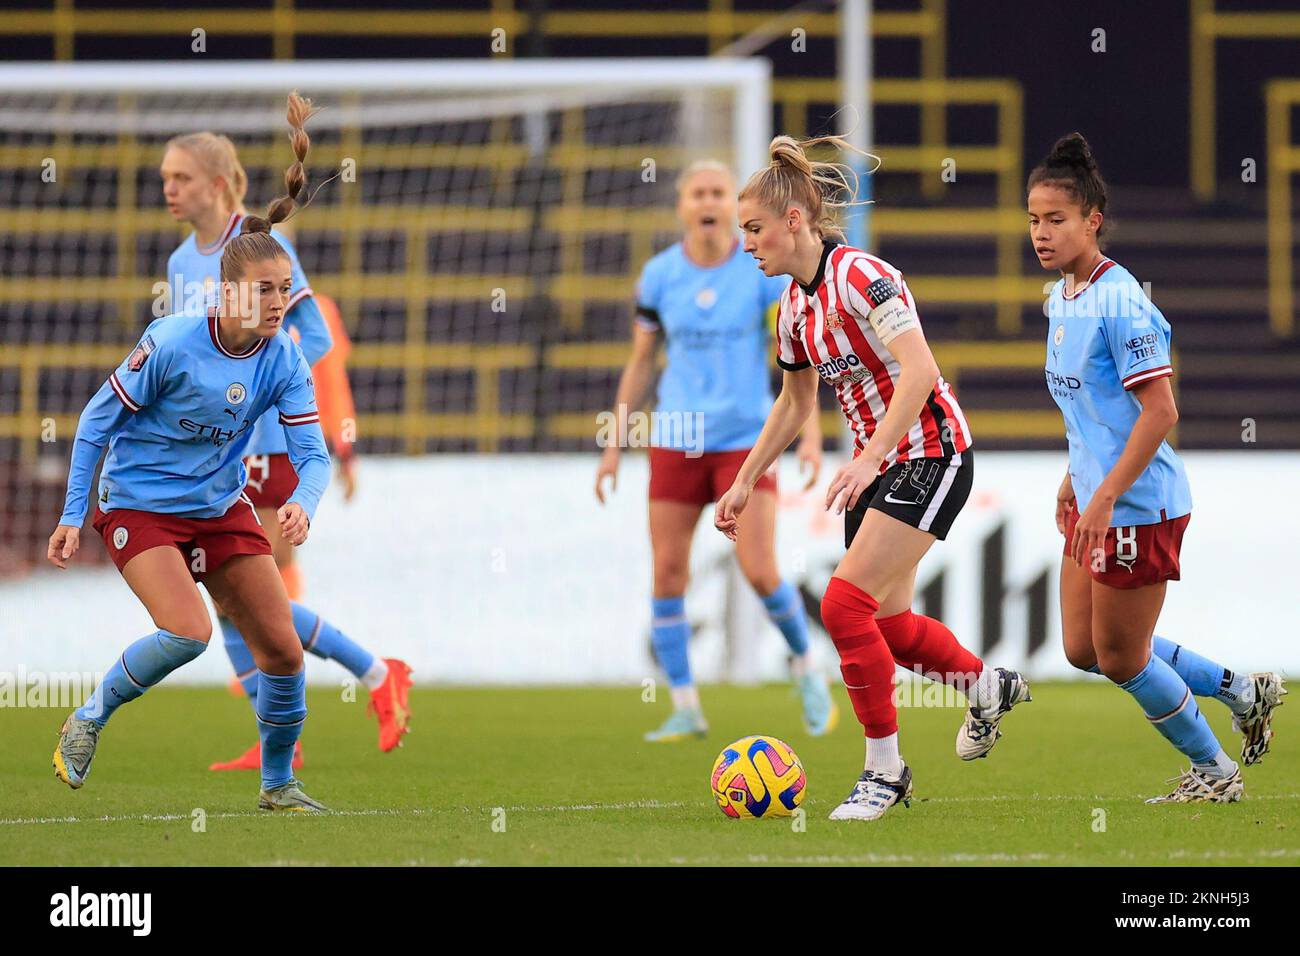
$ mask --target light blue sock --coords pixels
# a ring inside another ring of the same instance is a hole
[[[238,629],[227,617],[219,616],[219,621],[224,637],[224,646],[237,677],[251,703],[255,708],[258,682],[258,671],[252,654]]]
[[[1084,669],[1086,672],[1099,675],[1101,674],[1099,664],[1095,663],[1089,667]]]
[[[807,652],[809,644],[805,610],[799,592],[788,582],[783,580],[774,592],[762,598],[771,620],[781,631],[793,653],[799,657]]]
[[[1153,639],[1153,652],[1177,671],[1195,696],[1217,698],[1229,706],[1243,709],[1250,704],[1241,705],[1242,693],[1252,686],[1249,676],[1238,674],[1174,642],[1157,635]]]
[[[1159,656],[1153,654],[1144,669],[1125,683],[1118,685],[1134,697],[1157,730],[1196,765],[1212,764],[1222,748],[1196,704],[1190,689],[1181,676]]]
[[[169,673],[200,655],[207,647],[206,643],[179,636],[161,628],[131,644],[110,668],[89,699],[74,712],[78,719],[91,720],[102,728],[120,705],[139,697],[150,687],[158,683]]]
[[[356,677],[361,678],[374,664],[375,656],[349,638],[315,612],[296,602],[291,602],[293,624],[305,650],[321,658],[335,660]]]
[[[652,642],[657,660],[667,673],[670,685],[675,688],[693,684],[687,650],[691,627],[685,615],[684,597],[652,598]]]
[[[307,712],[305,697],[305,669],[293,675],[272,675],[257,671],[259,682],[256,712],[261,743],[262,763],[262,788],[266,790],[286,784],[293,779],[291,766],[295,745],[300,736]]]

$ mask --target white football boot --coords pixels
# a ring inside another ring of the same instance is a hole
[[[1029,684],[1018,672],[996,667],[1000,680],[1000,698],[991,715],[983,715],[973,706],[968,708],[956,738],[956,753],[962,759],[968,761],[987,756],[997,741],[1002,735],[999,726],[1000,721],[1017,704],[1032,700]]]
[[[900,801],[909,808],[913,792],[912,773],[905,763],[897,780],[869,770],[865,770],[846,799],[830,813],[829,820],[858,820],[869,821],[881,818],[890,808]]]
[[[1249,710],[1242,714],[1233,716],[1232,727],[1243,736],[1241,752],[1244,764],[1248,766],[1258,763],[1270,749],[1270,742],[1274,734],[1271,725],[1273,711],[1284,703],[1281,698],[1288,693],[1284,678],[1275,673],[1256,673],[1250,675],[1254,685],[1255,699]]]
[[[1205,802],[1221,803],[1239,802],[1245,792],[1241,771],[1239,767],[1229,777],[1215,777],[1193,767],[1172,780],[1178,781],[1177,787],[1169,794],[1146,799],[1145,803],[1150,804]]]

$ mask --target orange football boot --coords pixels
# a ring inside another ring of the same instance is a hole
[[[409,731],[410,712],[407,694],[413,683],[410,678],[411,668],[401,660],[384,658],[389,671],[385,680],[378,688],[372,690],[368,713],[375,715],[379,724],[379,749],[383,752],[389,752],[401,745],[401,737]]]
[[[225,762],[217,762],[210,765],[209,771],[248,770],[261,770],[260,742],[250,748],[238,758]],[[301,769],[304,765],[301,741],[296,741],[292,763],[292,770]]]

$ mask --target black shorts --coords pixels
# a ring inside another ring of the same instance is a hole
[[[967,500],[973,484],[973,453],[970,449],[949,457],[916,459],[897,463],[877,478],[859,497],[855,507],[845,513],[845,548],[849,548],[868,509],[873,508],[943,540]]]

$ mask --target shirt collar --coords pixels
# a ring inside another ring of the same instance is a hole
[[[218,315],[216,309],[210,309],[208,313],[208,327],[213,345],[224,356],[237,359],[247,358],[259,352],[267,344],[268,338],[261,338],[250,348],[243,352],[235,352],[227,348],[221,341],[219,336]]]
[[[236,210],[231,215],[218,240],[213,245],[205,246],[198,243],[197,235],[195,241],[198,252],[202,255],[210,255],[222,249],[239,227],[244,216]]]
[[[824,238],[822,255],[815,275],[809,285],[798,283],[806,295],[813,295],[821,284],[824,278],[826,264],[830,253],[840,244]]]

